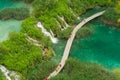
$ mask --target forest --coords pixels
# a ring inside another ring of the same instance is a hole
[[[47,30],[48,31],[52,30],[55,36],[59,38],[60,39],[68,39],[69,36],[75,25],[80,22],[77,18],[85,13],[89,10],[95,8],[105,7],[107,9],[106,10],[105,14],[100,18],[104,21],[105,20],[118,24],[120,24],[120,19],[119,21],[120,16],[120,12],[119,11],[120,5],[117,1],[113,0],[22,0],[28,4],[32,4],[33,10],[31,14],[30,14],[28,9],[24,8],[17,9],[10,8],[6,8],[0,11],[0,20],[4,20],[12,18],[17,19],[24,19],[21,26],[22,28],[20,32],[11,32],[9,35],[9,39],[0,43],[0,64],[1,64],[7,67],[8,69],[13,70],[17,72],[21,75],[21,80],[42,80],[46,78],[55,68],[57,64],[56,62],[52,60],[55,54],[52,47],[52,43],[49,37],[44,35],[41,30],[36,26],[37,22],[39,22],[40,21]],[[80,62],[79,60],[75,59],[69,58],[64,68],[60,73],[60,74],[50,80],[120,80],[120,77],[115,76],[119,74],[107,70],[101,66],[97,64]],[[87,25],[86,25],[77,32],[76,38],[79,38],[84,37],[91,34],[93,30],[91,26]],[[38,43],[42,46],[37,46],[28,40],[28,37],[32,38],[38,41]],[[64,30],[63,30],[66,26],[66,22],[69,26],[70,27]],[[0,73],[0,80],[5,80],[5,79],[1,77],[1,71]],[[45,56],[43,53],[46,48],[47,50]],[[21,0],[12,0],[16,2]],[[75,23],[75,21],[76,20],[79,22]]]

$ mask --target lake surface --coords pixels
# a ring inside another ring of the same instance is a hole
[[[93,28],[93,33],[90,35],[86,37],[78,39],[75,39],[72,46],[70,53],[70,57],[78,58],[79,60],[84,61],[91,62],[95,62],[100,64],[104,66],[109,69],[118,68],[120,68],[120,30],[118,30],[112,27],[113,26],[106,25],[100,21],[100,18],[93,20],[88,24],[91,25]],[[0,20],[0,41],[7,39],[9,32],[14,31],[18,32],[22,28],[20,27],[22,22],[22,21],[15,20],[13,19],[12,19],[4,21]],[[58,43],[53,45],[54,51],[55,49],[56,56],[56,60],[59,61],[61,59],[64,49],[66,42],[65,40],[60,40]],[[26,6],[27,5],[22,2],[16,3],[18,2],[13,2],[10,0],[0,0],[0,10],[1,10],[7,7],[13,7],[11,8],[20,7]],[[88,14],[85,14],[88,16],[95,12],[93,11],[92,11]]]
[[[70,57],[78,58],[80,61],[91,62],[97,63],[104,66],[105,67],[109,69],[111,69],[120,68],[120,30],[116,29],[112,26],[108,25],[106,25],[99,19],[101,18],[96,18],[98,19],[95,19],[90,22],[89,21],[89,25],[93,27],[93,33],[90,35],[86,37],[78,39],[75,39],[72,46],[70,53]],[[62,56],[66,42],[65,40],[61,40],[60,42],[59,40],[59,43],[53,45],[54,51],[55,49],[56,57],[56,58],[60,60]]]
[[[7,39],[9,34],[9,32],[14,31],[18,32],[19,30],[20,32],[21,26],[22,21],[18,20],[20,21],[12,19],[11,19],[7,20],[4,20],[6,21],[0,20],[0,42]],[[14,2],[11,0],[0,0],[0,10],[4,9],[5,8],[9,8],[7,7],[12,8],[24,7],[28,7],[28,5],[22,2]]]

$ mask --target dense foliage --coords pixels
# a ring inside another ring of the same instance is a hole
[[[53,55],[53,51],[51,47],[52,44],[49,37],[45,36],[44,35],[41,31],[36,25],[38,21],[41,21],[44,26],[48,31],[52,30],[57,37],[66,39],[70,34],[71,30],[72,32],[73,27],[69,27],[68,29],[62,31],[62,30],[66,25],[66,23],[72,26],[77,24],[74,24],[74,20],[79,16],[86,12],[86,10],[96,7],[101,6],[112,6],[114,2],[114,0],[92,0],[94,1],[88,0],[21,0],[29,3],[33,3],[33,11],[29,18],[25,18],[29,16],[29,12],[28,9],[24,8],[6,8],[1,11],[0,12],[0,19],[4,19],[3,20],[11,18],[20,19],[25,19],[24,21],[23,22],[21,31],[19,33],[13,32],[11,32],[9,36],[9,40],[3,41],[5,42],[0,43],[0,64],[6,65],[5,66],[9,69],[11,69],[20,73],[28,80],[42,80],[49,75],[49,73],[53,71],[55,65],[54,62],[50,62],[46,60],[51,59]],[[85,80],[115,80],[113,73],[111,73],[102,68],[101,67],[94,64],[89,64],[81,63],[77,60],[69,59],[64,69],[59,75],[52,79],[55,80],[80,80],[78,79]],[[93,31],[91,27],[83,27],[82,29],[78,31],[76,37],[84,37],[84,36],[89,34]],[[42,46],[37,46],[33,43],[28,40],[28,36],[29,37],[38,41],[37,43],[41,45]],[[46,53],[43,59],[43,53],[45,48],[47,49]],[[21,1],[19,0],[13,0],[16,1]]]
[[[28,79],[29,80],[43,80],[47,77],[48,77],[51,72],[55,69],[56,65],[53,61],[43,61],[42,63],[32,67],[30,71],[28,73],[28,77],[27,75]]]
[[[27,18],[29,15],[29,10],[26,8],[6,8],[0,11],[0,19],[4,20],[12,18],[19,20],[21,20]]]
[[[120,2],[117,0],[116,1],[115,6],[111,8],[109,8],[107,9],[102,17],[103,22],[107,24],[114,25],[112,26],[120,27]]]
[[[107,9],[105,13],[102,17],[103,21],[107,24],[113,25],[118,27],[119,25],[120,27],[120,21],[119,23],[120,15],[120,14],[116,12],[113,8],[108,8],[110,9]]]
[[[19,72],[22,73],[26,74],[28,72],[26,71],[30,69],[28,68],[32,65],[36,65],[34,64],[40,63],[40,62],[42,59],[42,48],[34,46],[34,45],[27,41],[24,34],[20,33],[17,33],[13,32],[11,33],[10,34],[10,40],[8,40],[4,42],[1,44],[0,45],[0,55],[1,59],[0,60],[0,64],[3,64],[11,69]]]
[[[75,38],[82,38],[87,36],[91,34],[92,34],[93,31],[92,26],[90,26],[89,24],[82,27],[82,28],[78,30],[75,36]],[[74,27],[71,27],[67,28],[67,29],[60,32],[57,34],[59,35],[58,38],[67,39],[68,39],[71,34],[72,31]]]
[[[43,34],[40,29],[35,26],[35,20],[32,20],[35,18],[29,18],[25,20],[22,25],[23,28],[22,29],[19,33],[13,32],[11,32],[9,36],[9,40],[7,40],[1,43],[0,46],[0,64],[2,64],[9,68],[10,69],[11,69],[18,72],[24,74],[22,75],[27,76],[28,72],[31,68],[32,66],[35,67],[35,65],[41,64],[42,60],[43,60],[43,54],[42,54],[44,50],[44,47],[47,47],[46,55],[44,57],[45,57],[44,60],[46,60],[51,59],[51,58],[53,55],[53,50],[50,48],[51,44],[51,40],[50,42],[49,37],[43,36]],[[29,42],[27,38],[28,36],[39,41],[39,44],[41,44],[41,46],[36,46],[31,42]]]
[[[114,74],[113,73],[108,71],[102,67],[96,64],[90,63],[85,63],[78,61],[80,60],[69,58],[71,59],[68,59],[64,68],[61,73],[60,73],[55,77],[50,80],[119,80],[120,78],[118,79],[116,79]]]
[[[32,37],[32,38],[37,40],[41,42],[39,43],[45,46],[51,46],[52,43],[51,42],[50,38],[48,36],[44,36],[44,35],[41,30],[42,29],[39,29],[36,25],[37,23],[34,17],[30,17],[25,20],[24,21],[22,24],[22,28],[21,32],[26,34],[28,36]]]
[[[68,39],[73,29],[73,27],[71,27],[67,28],[67,29],[60,32],[57,34],[59,35],[58,38],[67,39]]]
[[[101,6],[113,6],[114,0],[93,0],[95,1],[87,0],[35,0],[33,3],[34,7],[33,14],[36,18],[42,22],[45,28],[49,31],[50,31],[50,29],[55,33],[53,34],[57,34],[55,35],[59,37],[62,35],[58,33],[60,33],[65,32],[64,34],[68,34],[66,32],[68,32],[68,29],[67,31],[63,31],[61,32],[61,28],[64,28],[62,27],[67,25],[64,24],[64,21],[65,21],[65,22],[71,26],[75,25],[74,24],[74,20],[79,16],[86,12],[86,10],[96,7]],[[63,19],[62,21],[61,16],[64,20],[63,22]]]
[[[0,80],[6,80],[6,78],[5,77],[1,71],[0,69]]]

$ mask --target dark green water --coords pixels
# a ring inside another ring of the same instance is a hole
[[[93,20],[88,24],[91,25],[93,28],[93,34],[92,34],[87,37],[86,37],[79,39],[75,39],[72,46],[70,53],[70,57],[78,58],[78,59],[82,61],[93,62],[97,63],[104,66],[105,67],[109,69],[120,68],[120,30],[118,30],[112,27],[113,26],[106,25],[100,21],[100,18]],[[63,52],[64,50],[64,49],[66,42],[67,41],[63,40],[58,43],[59,44],[54,44],[53,47],[56,53],[56,58],[60,60]]]
[[[21,26],[22,21],[15,20],[13,19],[8,19],[10,20],[6,20],[4,21],[0,20],[0,41],[2,41],[6,39],[7,39],[7,38],[9,34],[9,32],[14,31],[18,32],[19,30],[20,32]],[[11,0],[0,0],[0,10],[4,9],[5,8],[12,7],[10,8],[24,7],[28,7],[28,5],[22,2],[14,2]]]

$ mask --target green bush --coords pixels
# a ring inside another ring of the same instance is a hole
[[[0,48],[0,53],[1,57],[2,57],[4,58],[0,58],[0,64],[3,64],[10,69],[17,71],[23,74],[27,74],[27,70],[29,70],[29,66],[34,65],[38,63],[40,63],[40,62],[42,59],[42,48],[38,47],[35,46],[27,41],[25,35],[21,33],[17,33],[14,32],[10,33],[10,39],[2,43],[2,44]]]
[[[92,34],[93,30],[92,26],[88,25],[86,25],[84,26],[78,30],[75,37],[78,38],[82,38],[87,36],[91,34]]]
[[[116,79],[114,74],[113,73],[108,71],[102,67],[96,64],[90,63],[80,62],[79,60],[70,58],[71,59],[68,59],[64,68],[62,71],[63,72],[61,72],[56,76],[51,79],[52,80],[118,80],[120,79]]]
[[[78,30],[75,36],[75,38],[82,38],[87,36],[91,34],[92,34],[93,30],[92,26],[86,25],[84,26]],[[67,29],[60,32],[57,34],[59,35],[58,38],[64,39],[68,39],[71,34],[72,30],[73,32],[73,27],[71,27],[67,28]]]
[[[7,68],[20,73],[26,78],[27,75],[29,70],[32,68],[30,67],[36,66],[36,65],[41,63],[42,61],[42,60],[43,54],[42,56],[43,50],[45,46],[48,47],[48,51],[45,53],[47,54],[45,60],[47,60],[51,59],[53,55],[53,50],[49,47],[51,47],[51,42],[49,37],[43,35],[43,34],[40,29],[36,27],[36,23],[34,18],[32,17],[30,17],[23,21],[22,28],[22,29],[19,33],[13,32],[12,31],[9,35],[9,39],[5,41],[0,44],[0,64],[2,64],[6,66]],[[34,44],[30,42],[26,39],[27,37],[28,36],[29,36],[33,38],[34,39],[38,40],[42,46],[39,47],[34,45]]]
[[[120,23],[118,23],[118,19],[120,19],[120,14],[116,12],[114,8],[110,8],[106,10],[102,17],[102,20],[107,24],[113,25],[116,26],[120,26]]]
[[[6,8],[0,11],[0,19],[4,20],[12,18],[19,20],[21,20],[27,18],[29,15],[29,10],[26,8]]]
[[[41,30],[41,28],[40,30],[37,26],[36,27],[37,23],[34,17],[30,17],[26,19],[25,19],[22,24],[22,28],[21,32],[26,34],[28,36],[39,41],[41,45],[42,44],[44,46],[51,46],[52,43],[49,37],[48,36],[44,36],[44,35]]]
[[[1,71],[0,69],[0,80],[6,80],[6,78],[5,77]]]
[[[62,31],[58,33],[59,36],[58,37],[62,39],[68,39],[73,29],[73,27],[71,27],[67,28],[67,29]]]
[[[28,74],[27,76],[28,80],[43,80],[47,77],[48,77],[51,72],[55,69],[56,65],[53,61],[43,61],[43,62],[37,65],[32,67],[28,73]]]
[[[46,31],[50,31],[50,29],[55,33],[56,33],[61,30],[59,29],[61,28],[59,28],[55,18],[53,17],[50,16],[52,15],[41,15],[39,18],[39,20],[43,23],[44,27],[48,30]]]
[[[50,31],[50,29],[53,31],[56,36],[61,36],[57,34],[61,31],[59,30],[61,30],[58,23],[56,22],[59,22],[62,27],[64,24],[58,17],[58,16],[63,17],[64,17],[64,18],[68,25],[69,23],[70,27],[72,25],[74,25],[74,20],[79,16],[86,12],[86,10],[96,7],[101,6],[113,6],[113,3],[116,1],[112,0],[101,0],[103,1],[97,0],[92,1],[90,0],[73,0],[75,1],[71,0],[51,0],[53,1],[49,0],[35,0],[33,4],[34,5],[33,14],[37,19],[41,21],[45,28],[49,31]]]

